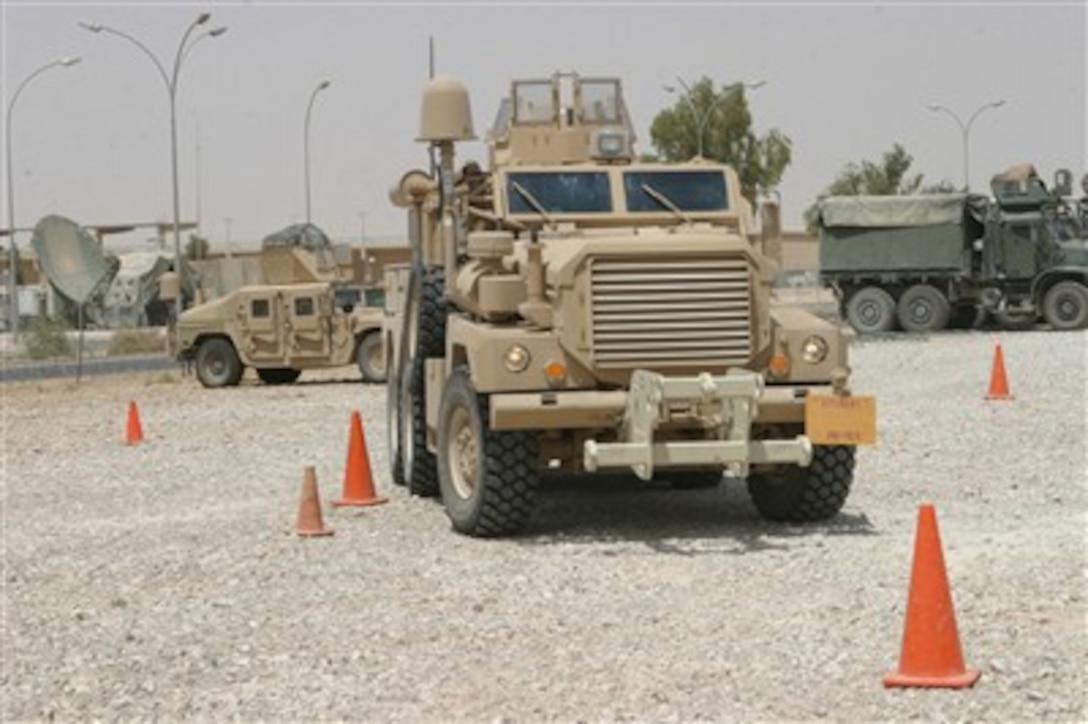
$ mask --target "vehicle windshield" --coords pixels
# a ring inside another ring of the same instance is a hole
[[[610,186],[608,174],[603,172],[582,172],[564,171],[560,172],[528,172],[510,173],[506,180],[506,192],[510,213],[520,214],[607,213],[612,210]],[[528,199],[536,201],[540,208],[536,208]]]
[[[628,212],[660,212],[662,208],[661,198],[655,198],[653,192],[667,199],[679,210],[691,212],[720,212],[729,210],[728,198],[724,174],[720,171],[677,171],[639,170],[624,173],[624,188]]]

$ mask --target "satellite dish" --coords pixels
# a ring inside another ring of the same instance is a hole
[[[118,258],[105,256],[96,240],[71,220],[57,215],[50,215],[41,219],[35,228],[31,243],[38,257],[40,266],[51,283],[64,295],[81,306],[98,293],[107,289],[118,271],[120,264]]]

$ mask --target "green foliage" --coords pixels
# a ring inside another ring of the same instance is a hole
[[[207,238],[195,233],[189,235],[185,248],[185,257],[190,260],[202,260],[207,258],[210,251],[210,245]]]
[[[743,88],[729,85],[716,89],[711,79],[704,76],[691,87],[690,96],[681,96],[674,105],[659,112],[653,120],[650,131],[652,142],[659,156],[666,161],[673,162],[689,160],[698,154],[700,129],[702,133],[703,157],[734,166],[740,178],[743,194],[754,206],[758,195],[776,187],[792,159],[792,141],[776,128],[759,138],[752,129],[752,119]]]
[[[29,358],[37,360],[73,356],[73,348],[67,334],[70,328],[63,320],[42,318],[34,318],[29,323],[23,333],[23,342],[26,353]]]
[[[112,357],[145,354],[162,353],[165,348],[165,344],[159,333],[155,330],[121,330],[114,333],[107,350],[107,355]]]
[[[889,151],[885,152],[879,162],[867,161],[847,164],[834,180],[803,213],[809,233],[816,233],[820,201],[829,196],[858,195],[901,195],[955,192],[956,188],[949,181],[942,181],[936,184],[924,185],[923,174],[910,174],[913,158],[899,143],[895,143]]]

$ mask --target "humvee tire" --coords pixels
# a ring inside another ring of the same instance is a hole
[[[390,472],[393,483],[403,487],[406,483],[402,453],[401,433],[402,427],[400,377],[396,366],[389,367],[386,389],[386,425],[388,444]],[[405,338],[401,337],[402,355]]]
[[[265,368],[256,370],[259,379],[265,384],[276,385],[290,384],[296,381],[301,374],[301,370],[289,368]]]
[[[1088,325],[1088,289],[1074,280],[1066,280],[1057,283],[1046,293],[1043,303],[1043,314],[1044,318],[1054,330],[1073,330],[1083,328]]]
[[[916,284],[904,291],[897,304],[897,318],[902,329],[909,332],[933,332],[942,330],[947,326],[951,311],[950,303],[941,291],[929,284]]]
[[[479,537],[491,537],[520,532],[527,524],[535,507],[540,476],[537,463],[537,440],[531,431],[494,431],[488,428],[488,396],[477,394],[471,382],[467,368],[458,367],[446,382],[439,414],[438,435],[438,473],[443,503],[453,528],[459,532]]]
[[[780,467],[773,471],[754,471],[749,474],[747,485],[752,502],[763,517],[772,521],[801,523],[829,519],[839,512],[847,499],[853,479],[856,448],[849,446],[819,446],[814,446],[812,462],[809,467]]]
[[[221,337],[215,337],[204,340],[200,345],[196,354],[196,370],[197,376],[202,385],[209,388],[213,388],[237,385],[243,373],[243,368],[235,349],[230,341]]]
[[[424,363],[427,358],[444,356],[447,307],[444,295],[444,269],[413,269],[408,295],[408,311],[405,317],[407,325],[417,324],[416,328],[405,331],[408,356],[402,366],[403,377],[400,381],[401,450],[406,485],[412,494],[430,498],[439,494],[439,486],[436,457],[426,449],[426,408]]]
[[[387,371],[384,366],[384,361],[380,329],[365,335],[359,343],[356,352],[356,362],[364,382],[385,383]]]
[[[896,304],[889,293],[878,287],[864,287],[852,295],[846,306],[846,317],[851,326],[859,333],[875,333],[891,331],[894,327]]]

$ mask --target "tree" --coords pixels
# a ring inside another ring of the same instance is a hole
[[[754,205],[758,196],[776,186],[791,161],[792,141],[779,130],[773,129],[761,138],[752,131],[752,120],[743,88],[732,84],[716,89],[710,78],[702,77],[690,88],[690,95],[681,96],[674,105],[659,112],[653,120],[650,131],[651,139],[659,157],[666,162],[687,161],[698,154],[701,130],[703,154],[706,158],[733,166],[739,174],[743,195]]]
[[[816,233],[820,201],[830,196],[857,195],[900,195],[956,192],[956,188],[949,181],[942,181],[936,184],[924,185],[923,174],[909,174],[914,159],[898,142],[889,151],[885,152],[879,162],[866,161],[848,164],[825,190],[819,194],[816,201],[806,209],[804,216],[809,233]]]
[[[201,260],[207,258],[210,250],[210,245],[207,238],[195,233],[189,235],[185,250],[185,257],[190,260]]]

